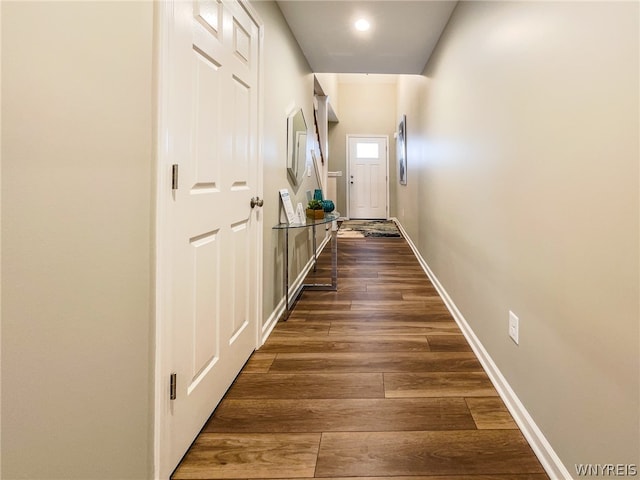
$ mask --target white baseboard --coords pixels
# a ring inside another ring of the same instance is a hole
[[[284,312],[284,305],[285,301],[284,296],[277,305],[271,314],[267,319],[263,325],[261,335],[259,341],[259,348],[264,344],[277,324],[278,320]]]
[[[391,218],[396,224],[413,251],[420,264],[438,292],[485,370],[498,393],[502,399],[548,475],[553,480],[570,480],[574,478],[564,465],[546,438],[511,387],[462,314],[419,252],[417,248],[397,218]]]
[[[285,297],[283,296],[276,306],[274,310],[263,325],[260,340],[260,346],[262,346],[265,342],[275,327],[279,319],[285,311]],[[297,277],[289,286],[289,295],[292,296],[298,289],[306,277],[313,267],[313,258],[312,256]],[[321,242],[319,246],[317,246],[316,254],[318,257],[331,238],[328,234]]]

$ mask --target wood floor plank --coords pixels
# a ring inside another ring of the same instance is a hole
[[[373,355],[366,353],[330,353],[319,354],[313,353],[291,354],[285,353],[277,355],[269,371],[273,373],[325,372],[337,373],[394,372],[464,372],[483,371],[481,365],[473,353],[467,352],[427,352],[415,353],[396,352]]]
[[[428,287],[397,286],[396,288],[391,288],[386,290],[380,286],[376,285],[369,285],[367,289],[368,293],[376,293],[385,291],[390,292],[397,292],[402,293],[403,297],[407,295],[414,295],[429,296],[434,297],[438,295],[436,291]]]
[[[297,374],[252,374],[243,372],[238,377],[226,395],[226,398],[237,399],[284,399],[291,398],[295,399],[352,398],[384,398],[383,378],[381,373],[351,373],[345,374],[339,373]]]
[[[201,433],[172,477],[176,480],[199,479],[232,479],[246,477],[276,478],[285,473],[292,476],[313,477],[321,434],[233,434]]]
[[[429,346],[425,336],[361,336],[357,338],[350,337],[340,338],[335,337],[301,336],[294,337],[272,334],[260,351],[266,354],[283,353],[315,353],[358,352],[380,353],[385,352],[420,352],[429,351]],[[271,360],[269,367],[273,364]]]
[[[281,323],[286,323],[288,324],[293,323],[308,322],[312,323],[316,319],[312,318],[307,314],[308,312],[301,310],[294,310],[290,315],[286,321]],[[272,334],[275,333],[276,330],[272,330]],[[288,333],[291,335],[291,332]]]
[[[409,279],[419,281],[421,286],[428,288],[432,288],[434,292],[436,291],[428,277],[420,266],[412,267],[409,266],[401,270],[397,269],[390,270],[389,268],[378,272],[378,278],[381,280],[386,280],[392,282],[403,281]]]
[[[301,309],[311,312],[315,310],[324,310],[329,309],[333,311],[337,311],[350,310],[352,305],[352,300],[326,299],[321,299],[307,299],[303,301],[299,301],[298,303]]]
[[[463,335],[451,335],[447,336],[443,335],[427,335],[427,339],[431,350],[434,351],[473,351]]]
[[[421,293],[410,291],[402,291],[402,296],[404,301],[412,301],[417,302],[422,301],[427,302],[427,304],[431,306],[435,305],[439,305],[446,308],[445,304],[441,298],[437,293],[429,292],[421,292]]]
[[[414,291],[418,293],[422,292],[427,293],[433,293],[434,291],[432,286],[424,284],[421,280],[410,280],[394,282],[389,282],[389,280],[384,278],[380,278],[376,279],[364,279],[359,281],[366,284],[366,290],[369,292],[398,291]],[[355,281],[355,278],[350,280]]]
[[[385,391],[385,397],[390,398],[433,397],[485,397],[498,395],[486,373],[482,372],[452,372],[444,373],[440,372],[396,373],[384,373]]]
[[[361,281],[372,287],[386,287],[394,289],[412,289],[421,288],[426,290],[433,291],[434,287],[428,278],[419,277],[417,278],[403,278],[400,276],[397,278],[385,278],[384,274],[378,270],[378,278],[370,278],[362,279]]]
[[[395,268],[406,265],[410,267],[415,266],[416,260],[413,255],[400,253],[396,254],[382,250],[375,251],[371,250],[371,255],[363,255],[358,258],[358,264],[363,265],[368,267],[374,265],[378,268]]]
[[[328,334],[331,324],[330,322],[315,321],[299,322],[279,322],[273,331],[276,332],[280,335],[293,335],[318,333],[323,334]],[[297,312],[296,315],[291,316],[297,319],[300,312]]]
[[[299,302],[300,307],[304,306],[305,300],[311,300],[318,301],[322,299],[330,299],[347,300],[351,301],[356,300],[366,301],[385,300],[394,300],[399,301],[403,300],[402,292],[381,292],[377,293],[352,291],[343,291],[339,290],[336,292],[308,291],[304,292]]]
[[[368,310],[380,312],[382,311],[399,312],[418,312],[436,307],[439,307],[441,310],[445,308],[444,304],[439,297],[428,297],[433,300],[427,300],[427,296],[419,300],[405,300],[405,299],[393,301],[387,300],[361,301],[356,300],[351,302],[351,310]]]
[[[517,429],[518,427],[501,399],[496,397],[490,397],[486,398],[467,398],[466,401],[478,429]]]
[[[400,312],[388,311],[384,312],[363,310],[349,310],[337,311],[329,309],[321,310],[304,310],[301,306],[297,306],[295,312],[288,318],[303,318],[310,321],[319,322],[323,321],[336,322],[344,321],[361,322],[392,322],[396,323],[403,322],[453,322],[453,318],[449,312],[442,311],[430,312],[426,311],[420,312]]]
[[[365,278],[378,278],[378,273],[377,269],[370,269],[362,271],[357,271],[360,269],[349,267],[345,268],[341,268],[339,271],[339,276],[341,279],[354,278],[360,279]],[[321,277],[320,273],[321,274],[330,279],[331,266],[329,265],[325,267],[321,267],[322,271],[317,274],[309,273],[306,279],[313,279],[311,278]],[[305,283],[312,283],[307,280]]]
[[[430,475],[408,476],[394,476],[359,477],[324,477],[324,480],[550,480],[546,474],[507,474],[503,475],[497,474],[493,475],[438,475],[434,476]],[[309,480],[306,478],[283,478],[281,479],[252,479],[255,480]]]
[[[367,286],[362,279],[356,278],[341,278],[338,273],[338,291],[342,292],[349,291],[356,291],[367,292]]]
[[[345,336],[352,335],[460,335],[459,327],[453,321],[448,322],[378,322],[374,323],[360,322],[333,322],[328,334]]]
[[[520,432],[515,430],[470,430],[465,431],[377,432],[333,432],[323,433],[316,468],[316,477],[349,476],[419,475],[463,475],[482,474],[545,473]]]
[[[463,398],[437,399],[424,398],[420,399],[336,399],[324,400],[310,399],[242,400],[226,399],[218,407],[203,431],[208,432],[237,433],[273,432],[282,433],[344,431],[404,431],[427,430],[467,430],[477,428]]]
[[[273,353],[269,353],[262,351],[258,352],[254,352],[250,358],[245,365],[242,371],[246,373],[266,373],[269,369],[275,359],[276,355]]]

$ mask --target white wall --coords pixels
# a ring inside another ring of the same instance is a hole
[[[151,476],[151,248],[152,114],[153,4],[149,2],[2,2],[2,478],[141,479]]]
[[[408,186],[398,188],[399,217],[419,250],[567,468],[575,476],[574,463],[640,464],[639,331],[639,7],[637,2],[460,2],[421,80],[404,77],[399,84],[398,113],[408,113]],[[520,317],[520,345],[516,345],[506,336],[509,309]]]

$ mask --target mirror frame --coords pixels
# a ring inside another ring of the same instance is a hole
[[[298,187],[302,182],[303,176],[306,169],[307,158],[307,145],[308,129],[302,108],[292,111],[287,120],[287,172],[292,185]],[[304,140],[301,139],[304,134]]]

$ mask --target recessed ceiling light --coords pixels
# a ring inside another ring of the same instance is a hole
[[[360,19],[355,22],[355,28],[359,31],[366,31],[370,29],[370,22],[365,19]]]

